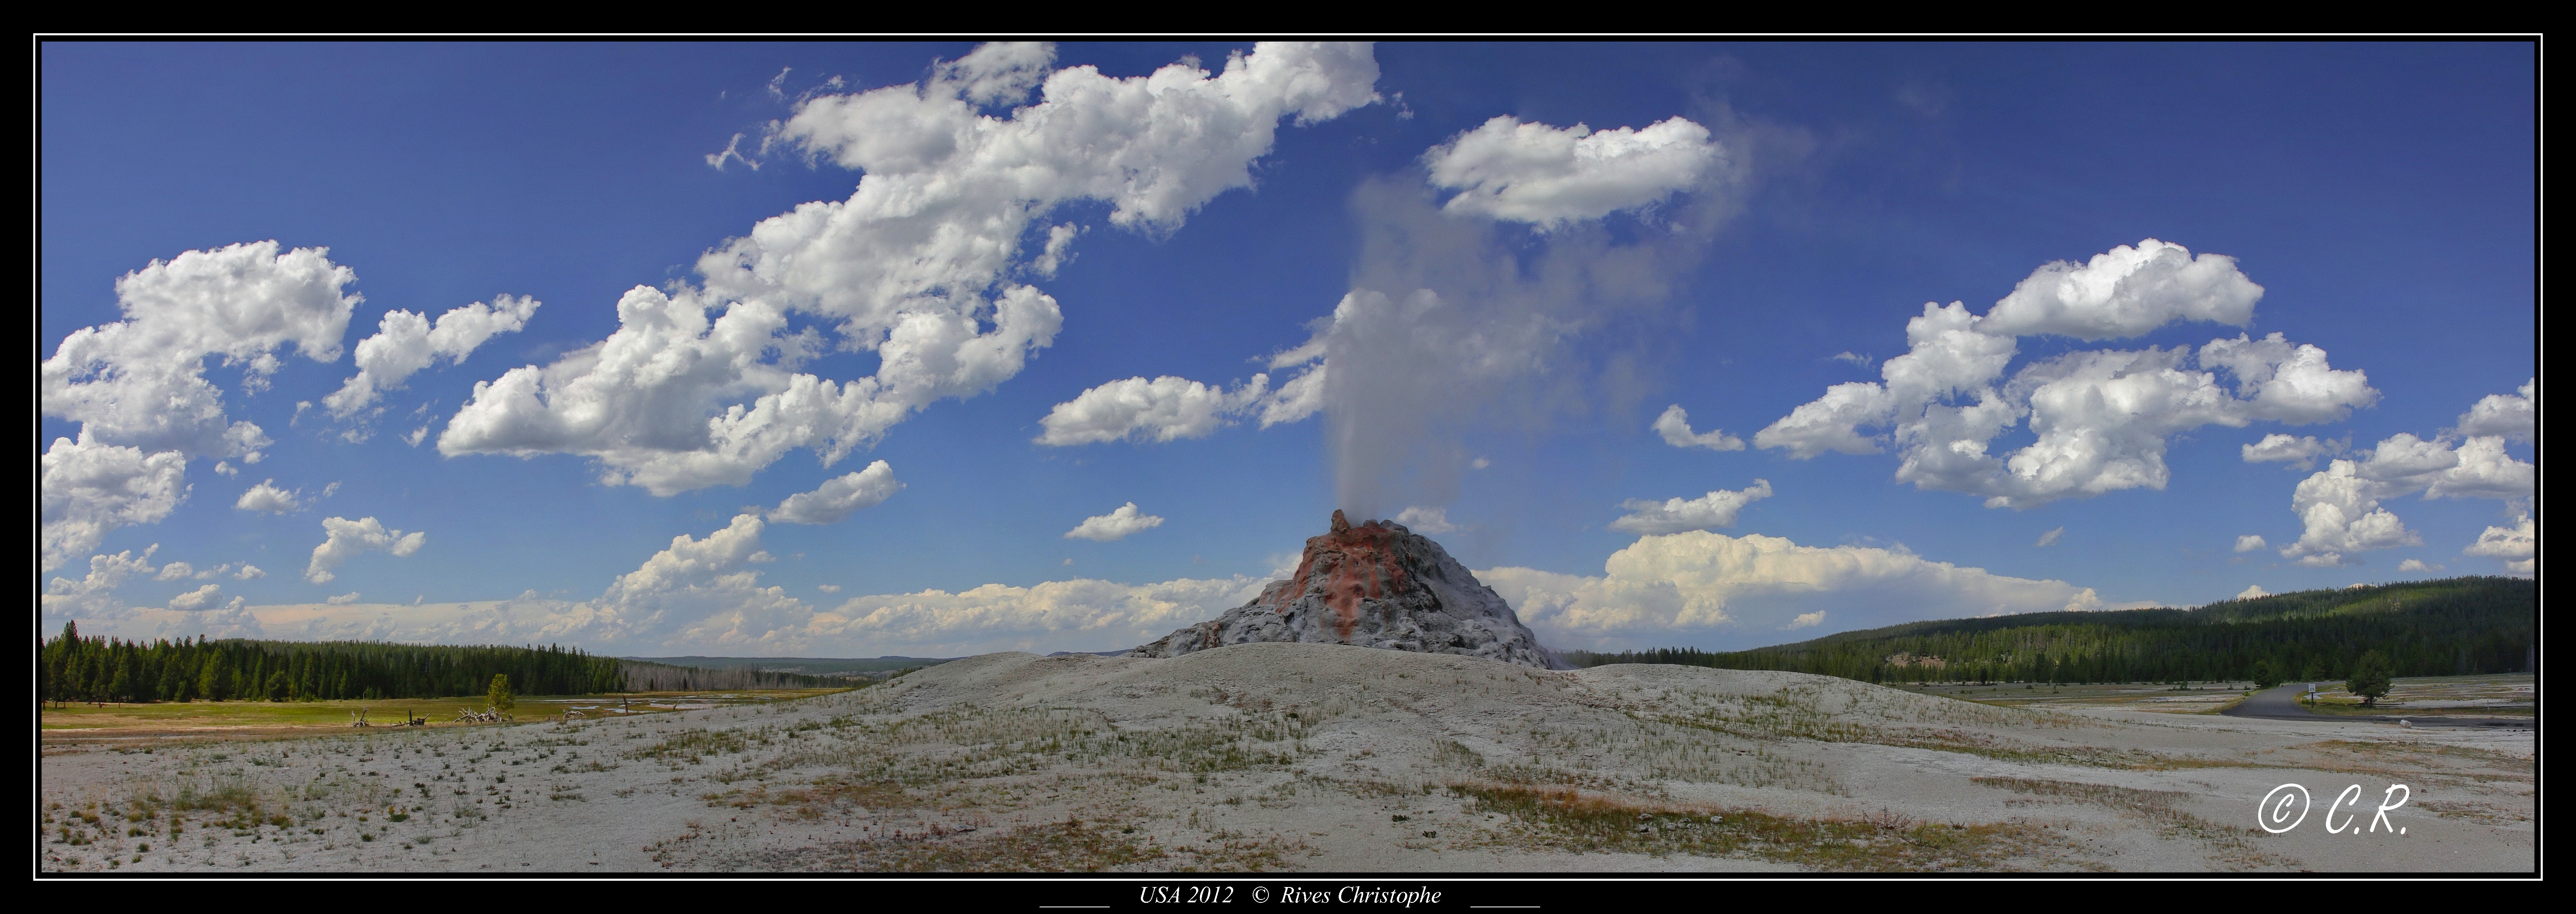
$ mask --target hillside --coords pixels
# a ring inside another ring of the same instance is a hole
[[[1868,681],[2015,681],[2118,682],[2245,678],[2259,660],[2301,678],[2340,678],[2352,661],[2371,649],[2387,654],[2402,677],[2526,671],[2536,660],[2537,582],[2520,578],[2466,577],[2332,590],[2317,590],[2225,601],[2189,609],[2164,608],[2103,612],[2056,612],[1921,622],[1836,634],[1798,643],[1733,652],[1668,649],[1609,654],[1569,651],[1567,659],[1584,666],[1618,663],[1668,663],[1724,668],[1810,672]]]

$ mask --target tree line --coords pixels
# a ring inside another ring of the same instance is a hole
[[[2192,609],[2041,613],[1916,623],[1844,633],[1792,644],[1729,653],[1680,648],[1613,653],[1566,652],[1579,667],[1616,663],[1658,663],[1815,673],[1872,682],[2163,682],[2218,679],[2339,680],[2347,678],[2364,655],[2376,651],[2391,676],[2431,676],[2530,671],[2536,662],[2538,599],[2535,579],[2468,577],[2227,600]]]
[[[484,695],[496,675],[506,675],[517,691],[528,694],[583,694],[617,691],[626,683],[619,661],[564,647],[426,646],[368,642],[294,642],[192,639],[141,641],[81,637],[74,623],[67,623],[62,633],[38,646],[37,685],[39,702],[98,701],[135,702],[203,700],[310,700],[450,697]]]

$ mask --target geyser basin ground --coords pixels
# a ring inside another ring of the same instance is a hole
[[[41,763],[40,860],[44,870],[538,872],[862,870],[1263,870],[1516,872],[1636,870],[2527,871],[2535,866],[2533,734],[2111,711],[2002,708],[1812,675],[1630,665],[1552,672],[1469,657],[1270,642],[1218,648],[1166,659],[994,654],[943,664],[874,688],[819,699],[589,723],[469,727],[232,743],[49,745]],[[2389,783],[2409,784],[2413,798],[2388,816],[2406,835],[2326,833],[2322,807],[2352,783],[2364,786],[2363,825]],[[2305,785],[2320,811],[2282,835],[2254,830],[2259,798],[2287,781]]]

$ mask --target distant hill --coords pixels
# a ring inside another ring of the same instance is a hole
[[[1669,663],[1726,668],[1810,672],[1874,682],[1977,681],[2149,682],[2247,678],[2257,661],[2269,661],[2288,678],[2339,679],[2362,653],[2379,649],[2391,659],[2401,677],[2529,671],[2536,662],[2537,580],[2499,577],[2467,577],[2331,590],[2304,591],[2176,609],[2039,613],[1921,622],[1841,633],[1792,644],[1731,652],[1672,649],[1614,653],[1568,652],[1564,656],[1582,667],[1616,663]]]
[[[870,658],[733,657],[682,656],[678,657],[623,657],[618,659],[674,666],[714,670],[743,670],[827,677],[849,676],[855,674],[882,673],[940,664],[956,658],[921,658],[898,656]]]

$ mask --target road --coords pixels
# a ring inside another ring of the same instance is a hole
[[[2366,716],[2317,714],[2306,709],[2297,700],[2307,683],[2293,683],[2258,692],[2237,705],[2220,712],[2224,716],[2271,719],[2393,723],[2404,720],[2416,726],[2536,728],[2536,717],[2483,717],[2370,715]]]

